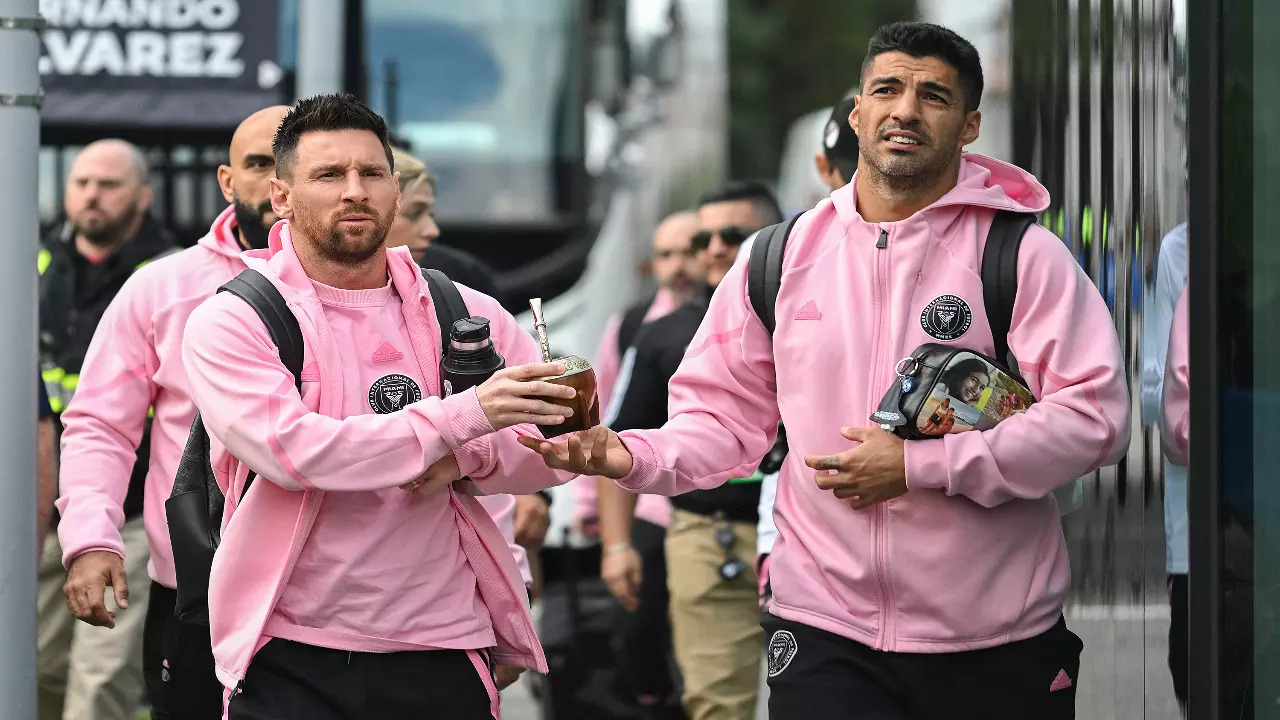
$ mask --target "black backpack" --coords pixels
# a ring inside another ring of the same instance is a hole
[[[225,498],[214,477],[211,464],[209,436],[197,412],[177,470],[173,490],[166,502],[166,511],[177,579],[177,599],[175,615],[184,622],[208,624],[208,586],[213,557],[219,545]],[[295,377],[295,386],[300,392],[304,345],[297,319],[274,284],[258,271],[247,269],[218,289],[236,295],[250,305],[265,324],[285,366]],[[453,282],[438,270],[423,270],[441,329],[441,349],[447,347],[450,329],[455,321],[469,315],[464,301]],[[251,469],[244,487],[245,494],[257,475]]]
[[[1005,211],[997,211],[988,234],[982,260],[981,274],[985,311],[991,328],[995,346],[994,356],[1016,372],[1017,364],[1008,347],[1007,336],[1010,328],[1017,289],[1017,263],[1021,240],[1027,230],[1035,221],[1035,215]],[[800,216],[796,215],[786,222],[768,226],[755,234],[748,265],[748,296],[754,311],[770,334],[774,333],[776,326],[775,307],[780,288],[784,252],[789,233]],[[764,460],[762,471],[779,468],[787,451],[785,429],[780,427],[778,439]]]

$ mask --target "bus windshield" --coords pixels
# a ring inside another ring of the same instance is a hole
[[[364,3],[365,51],[370,105],[387,118],[393,132],[410,144],[412,152],[426,163],[437,180],[440,222],[469,225],[556,225],[564,222],[573,205],[567,175],[582,162],[581,113],[576,59],[580,37],[577,3],[570,0],[368,0]]]

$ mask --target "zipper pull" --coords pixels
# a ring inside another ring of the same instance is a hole
[[[884,249],[887,247],[888,237],[888,233],[886,229],[882,229],[881,233],[876,243],[876,248],[880,249]]]

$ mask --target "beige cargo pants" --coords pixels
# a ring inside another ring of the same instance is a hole
[[[38,716],[40,720],[134,720],[143,692],[143,633],[148,604],[150,583],[147,569],[149,549],[143,520],[140,516],[124,523],[122,531],[126,552],[125,569],[130,589],[128,610],[121,611],[115,604],[112,589],[107,589],[107,608],[116,613],[116,627],[112,629],[91,626],[75,619],[66,604],[62,590],[66,575],[62,565],[62,551],[55,531],[47,534],[39,571],[38,606]]]
[[[746,573],[732,581],[726,581],[718,574],[726,552],[715,540],[716,523],[709,517],[676,509],[667,532],[666,547],[670,609],[675,655],[685,686],[682,703],[689,720],[754,720],[763,647],[755,570],[756,523],[732,523],[735,537],[734,554],[746,564]]]

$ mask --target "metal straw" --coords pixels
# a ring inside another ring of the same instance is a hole
[[[534,320],[534,326],[539,344],[543,362],[547,363],[551,362],[551,354],[547,332],[545,317],[543,315],[542,306],[542,302],[540,298],[533,298],[529,302]]]

